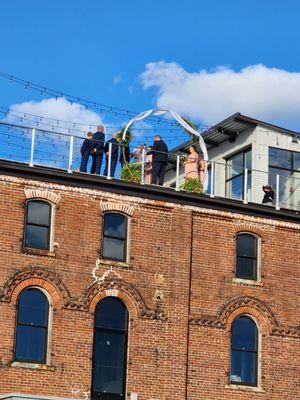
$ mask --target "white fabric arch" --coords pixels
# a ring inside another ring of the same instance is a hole
[[[130,127],[135,121],[140,121],[152,115],[159,116],[168,113],[180,124],[183,128],[199,138],[199,142],[200,148],[202,152],[205,163],[205,176],[203,185],[206,192],[208,185],[207,167],[208,155],[206,145],[201,134],[190,126],[177,112],[166,110],[150,109],[139,114],[134,117],[129,121],[125,127],[123,134],[123,140],[125,139],[127,131]]]
[[[208,160],[208,155],[206,145],[200,133],[191,127],[178,113],[173,111],[167,110],[150,109],[150,110],[145,111],[137,115],[130,120],[125,127],[123,134],[123,139],[125,139],[127,131],[134,122],[142,120],[152,115],[158,116],[163,115],[167,113],[170,113],[173,118],[185,129],[191,133],[199,138],[199,144],[205,161],[207,162]]]

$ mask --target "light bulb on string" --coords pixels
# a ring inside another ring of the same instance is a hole
[[[10,83],[13,83],[13,79],[11,75],[10,78]]]

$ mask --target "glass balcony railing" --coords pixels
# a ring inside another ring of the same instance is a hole
[[[278,171],[273,169],[269,171],[260,171],[248,168],[237,168],[232,165],[210,161],[207,165],[207,170],[203,183],[203,195],[213,197],[228,198],[246,203],[254,203],[261,204],[266,196],[271,200],[263,204],[280,209],[300,210],[300,171],[291,173]],[[0,122],[0,159],[26,163],[32,166],[45,166],[65,170],[71,173],[79,173],[79,168],[81,161],[80,151],[84,138],[71,134],[64,134],[53,131],[48,131]],[[183,190],[182,185],[184,181],[184,168],[181,155],[172,153],[166,172],[164,187],[170,187],[177,191]],[[138,166],[139,176],[135,181],[145,185],[149,180],[149,171],[147,176],[147,150],[143,149],[141,156],[141,160]],[[112,165],[112,145],[108,145],[107,165]],[[118,156],[118,164],[115,175],[115,179],[121,179],[121,169]],[[266,194],[263,189],[267,184],[272,186],[272,193]],[[108,168],[106,179],[111,179],[111,168]],[[105,159],[102,163],[102,170],[104,169]],[[90,170],[91,160],[87,169]]]

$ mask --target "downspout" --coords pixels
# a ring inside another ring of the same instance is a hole
[[[191,228],[190,249],[190,255],[189,276],[189,284],[188,303],[188,307],[187,328],[187,333],[186,360],[186,368],[185,389],[185,400],[188,400],[188,387],[189,365],[189,353],[190,331],[190,323],[189,323],[191,304],[191,297],[192,275],[192,265],[193,243],[193,210],[191,213]]]

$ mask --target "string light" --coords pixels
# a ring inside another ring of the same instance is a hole
[[[42,94],[47,94],[51,96],[54,96],[56,100],[60,97],[65,97],[72,105],[74,101],[84,106],[90,106],[96,108],[100,106],[102,108],[102,112],[115,112],[119,115],[126,116],[136,115],[138,113],[117,107],[109,106],[76,96],[70,95],[61,91],[54,90],[40,85],[33,82],[26,81],[20,78],[13,75],[4,73],[0,71],[0,77],[7,79],[12,83],[13,82],[24,86],[26,90],[30,89],[38,91]],[[152,116],[148,119],[154,121],[160,120],[163,123],[168,124],[172,123],[170,121],[156,116]]]

